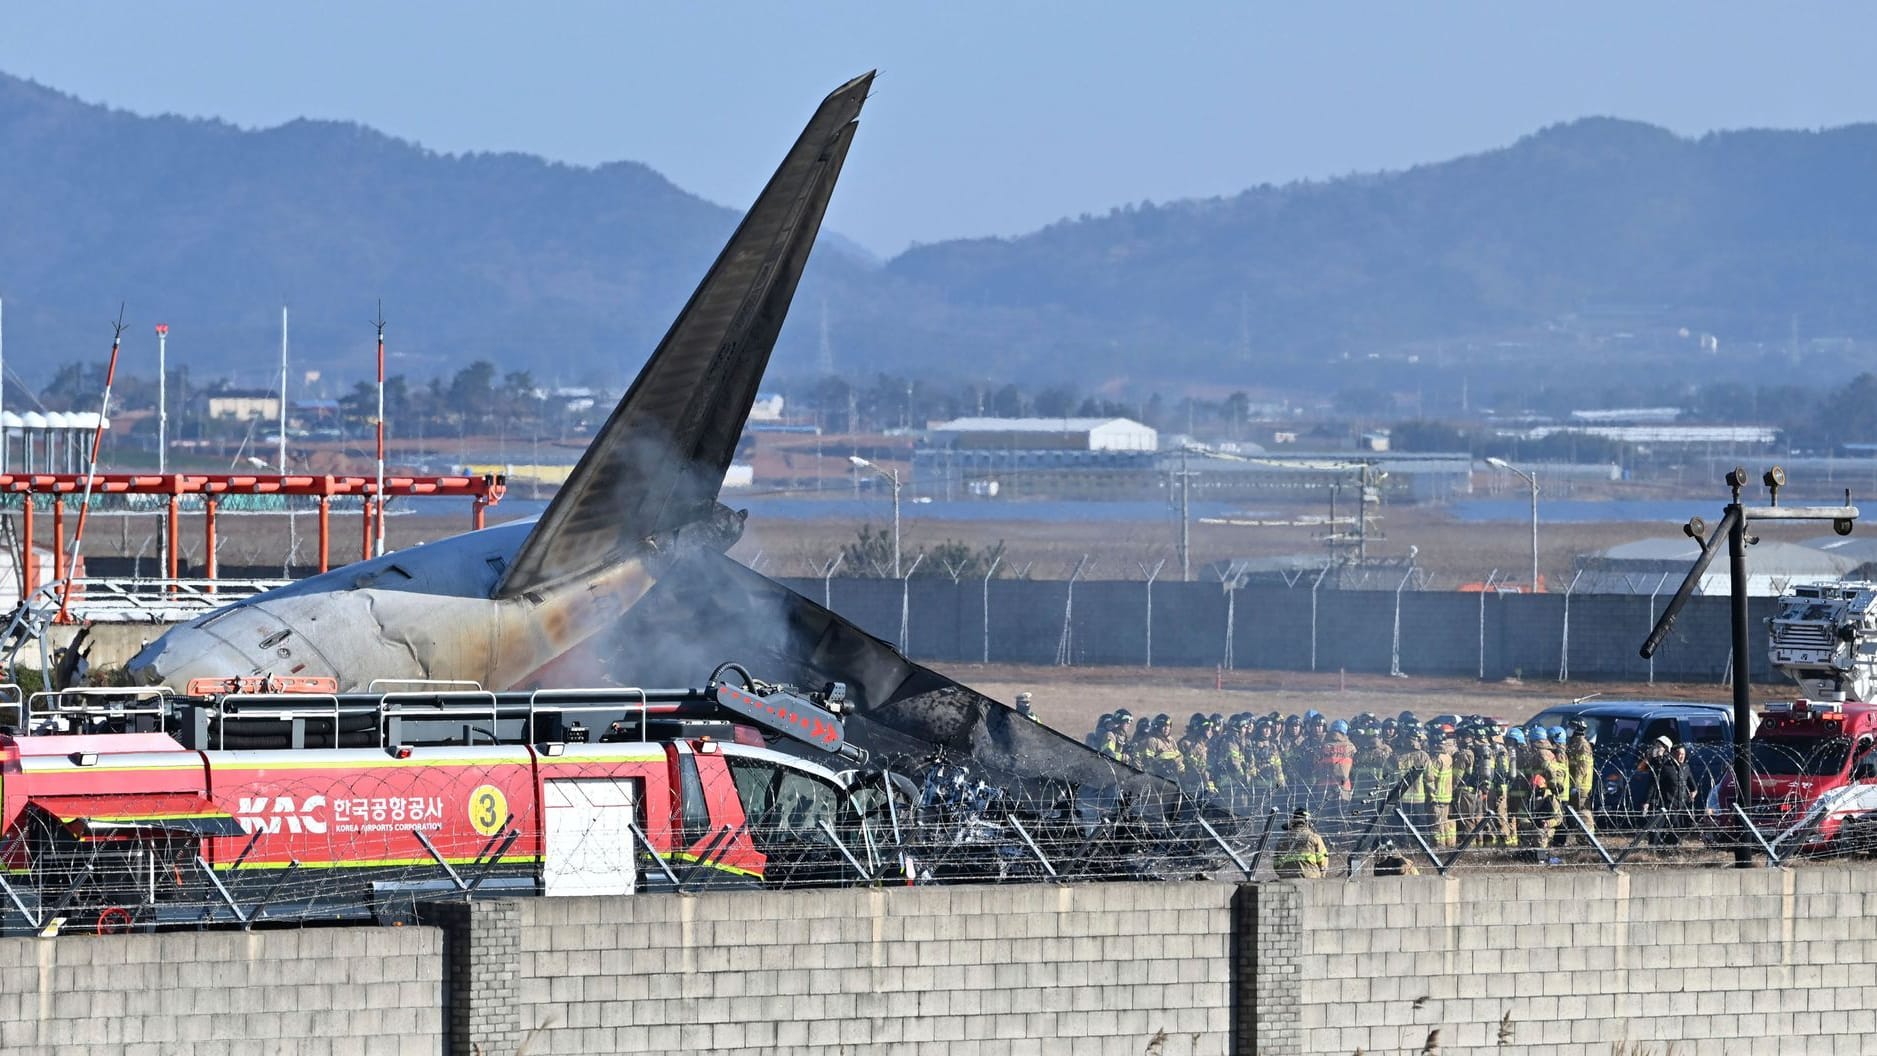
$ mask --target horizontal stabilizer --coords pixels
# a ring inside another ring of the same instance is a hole
[[[604,567],[643,550],[649,540],[712,517],[716,499],[849,148],[873,76],[871,72],[842,86],[824,100],[674,323],[516,555],[494,592],[496,597],[510,597]]]

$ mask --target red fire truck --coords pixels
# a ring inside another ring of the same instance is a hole
[[[767,745],[783,740],[846,755],[839,684],[812,695],[763,684],[727,664],[741,678],[690,691],[599,690],[522,694],[428,690],[370,695],[237,693],[124,699],[82,694],[34,699],[13,731],[0,735],[0,851],[9,924],[41,927],[54,917],[106,926],[406,913],[417,899],[440,893],[504,890],[546,894],[625,894],[657,887],[825,882],[878,874],[883,840],[834,771]]]
[[[1802,697],[1765,706],[1750,746],[1752,775],[1748,799],[1742,806],[1754,826],[1779,854],[1863,842],[1877,816],[1877,755],[1869,751],[1877,741],[1877,704],[1869,701],[1877,679],[1877,583],[1838,583],[1797,586],[1781,597],[1779,611],[1769,622],[1770,656],[1774,665],[1800,684]],[[1715,805],[1726,815],[1735,817],[1736,789],[1731,773],[1716,790]]]

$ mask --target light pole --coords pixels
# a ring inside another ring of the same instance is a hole
[[[1486,460],[1489,465],[1513,473],[1527,482],[1530,489],[1531,519],[1531,591],[1536,594],[1539,590],[1538,553],[1538,500],[1539,488],[1534,471],[1528,472],[1519,469],[1502,458],[1490,457]]]
[[[854,466],[870,469],[888,480],[892,487],[893,530],[892,535],[893,573],[895,578],[901,578],[901,526],[900,503],[901,482],[897,471],[883,468],[857,455],[850,455],[850,461]]]

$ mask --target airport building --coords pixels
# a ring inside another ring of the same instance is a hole
[[[1699,545],[1692,538],[1678,537],[1643,539],[1577,558],[1574,592],[1596,594],[1673,594],[1700,554]],[[1766,540],[1752,548],[1746,587],[1750,596],[1776,597],[1795,585],[1837,581],[1855,573],[1861,564],[1859,556],[1823,550],[1809,545]],[[1725,596],[1730,592],[1730,577],[1725,560],[1713,562],[1697,587],[1698,594]]]

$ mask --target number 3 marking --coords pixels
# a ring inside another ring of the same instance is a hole
[[[475,831],[485,836],[494,836],[507,817],[506,797],[498,787],[484,784],[478,787],[471,793],[469,807],[469,819]]]

